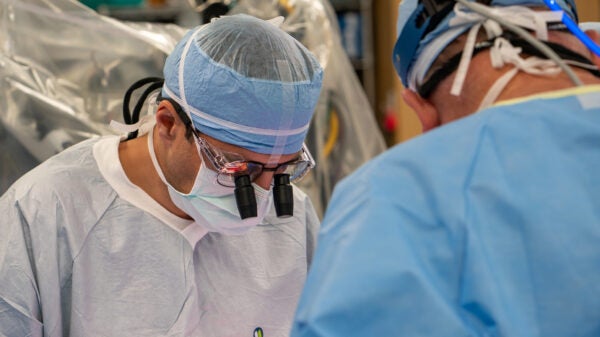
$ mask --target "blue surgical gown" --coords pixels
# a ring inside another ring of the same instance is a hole
[[[292,337],[413,336],[539,336],[547,337],[600,336],[600,86],[589,86],[504,103],[444,126],[391,149],[362,167],[337,186],[322,223],[317,249],[293,324]]]
[[[21,178],[0,198],[0,336],[20,337],[29,336],[125,336],[250,336],[260,327],[265,336],[288,336],[294,312],[313,251],[319,221],[310,202],[300,190],[294,189],[295,208],[293,217],[282,219],[271,212],[263,223],[242,236],[226,236],[204,231],[190,221],[179,218],[170,213],[128,180],[119,163],[117,149],[120,138],[109,136],[80,143],[51,158]]]

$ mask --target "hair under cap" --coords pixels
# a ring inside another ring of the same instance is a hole
[[[427,27],[419,17],[425,8],[421,0],[404,0],[400,3],[397,24],[397,32],[398,36],[393,53],[393,59],[396,70],[404,85],[413,89],[414,85],[410,79],[415,71],[415,63],[420,57],[425,59],[418,63],[422,69],[417,70],[423,75],[439,55],[445,48],[449,44],[460,35],[473,26],[475,23],[454,27],[450,27],[450,21],[456,15],[453,10],[442,12],[440,17],[435,18],[437,25],[433,28]],[[544,0],[492,0],[490,6],[495,7],[518,6],[525,6],[530,7],[535,6],[546,7]],[[554,0],[573,20],[578,21],[576,6],[574,0]],[[448,0],[448,6],[452,6],[457,2]],[[435,48],[425,48],[436,42]]]
[[[161,95],[176,100],[191,118],[195,128],[207,135],[224,142],[245,148],[255,152],[269,154],[289,154],[301,150],[321,90],[323,70],[315,57],[299,42],[280,28],[275,21],[267,21],[243,14],[220,17],[188,32],[167,58],[163,72],[165,80]]]

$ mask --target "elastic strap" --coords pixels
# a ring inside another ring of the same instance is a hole
[[[434,72],[432,76],[418,88],[418,92],[422,98],[428,98],[441,81],[452,74],[457,69],[462,57],[463,52],[459,52],[453,56],[440,68]],[[574,61],[569,64],[586,70],[595,76],[600,78],[600,70],[589,60],[583,56],[559,44],[543,41],[547,45],[555,51],[562,58],[569,61]],[[523,39],[512,36],[509,32],[502,35],[514,46],[522,49],[522,53],[547,59],[545,55],[536,48]],[[489,40],[478,43],[474,48],[471,58],[494,45],[494,39]]]

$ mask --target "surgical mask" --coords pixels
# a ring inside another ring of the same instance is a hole
[[[272,192],[264,189],[256,184],[252,183],[255,193],[257,204],[257,216],[244,219],[240,218],[234,194],[234,188],[223,186],[217,183],[217,172],[207,168],[203,161],[195,180],[194,185],[189,193],[183,193],[174,188],[166,179],[157,161],[153,145],[153,133],[151,130],[148,137],[148,147],[153,164],[162,181],[166,184],[171,199],[176,206],[193,218],[196,223],[211,232],[216,232],[229,235],[237,235],[242,234],[262,222],[269,210],[272,203]]]

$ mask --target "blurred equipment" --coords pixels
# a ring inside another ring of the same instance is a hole
[[[79,0],[84,4],[89,7],[96,10],[102,6],[123,6],[130,7],[141,6],[144,4],[144,0]]]
[[[42,161],[71,145],[90,137],[109,133],[108,124],[111,119],[121,120],[122,101],[124,92],[135,80],[148,75],[162,75],[162,68],[166,55],[184,33],[185,29],[174,25],[139,24],[125,23],[100,15],[78,1],[0,0],[0,40],[1,44],[0,55],[0,146],[3,150],[0,165],[0,193],[4,192],[17,178]]]
[[[192,9],[201,14],[203,23],[207,23],[213,18],[218,17],[227,13],[238,1],[232,0],[187,0]]]

